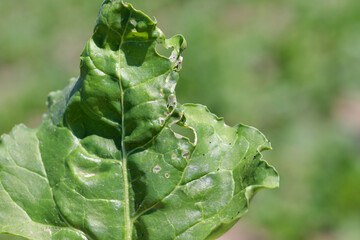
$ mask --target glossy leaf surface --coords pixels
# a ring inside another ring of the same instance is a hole
[[[108,0],[103,3],[93,36],[87,44],[81,56],[81,72],[79,78],[62,91],[51,93],[48,100],[49,112],[44,116],[43,123],[36,129],[30,129],[22,125],[15,127],[9,135],[2,136],[0,147],[0,232],[36,240],[55,239],[116,239],[120,240],[141,239],[163,240],[174,239],[194,240],[215,239],[227,231],[247,210],[252,195],[260,188],[274,188],[278,186],[278,176],[275,170],[261,159],[261,151],[270,149],[270,144],[258,130],[244,125],[230,127],[203,106],[194,104],[179,105],[176,101],[175,90],[182,59],[181,54],[187,45],[181,34],[167,40],[152,19],[131,6],[116,0]],[[155,51],[156,44],[163,44],[165,48],[174,48],[171,56],[166,58]],[[178,128],[187,130],[193,137],[184,137]]]

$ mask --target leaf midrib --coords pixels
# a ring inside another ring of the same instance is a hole
[[[125,240],[132,240],[132,224],[130,216],[129,190],[129,182],[127,168],[127,156],[125,144],[125,124],[124,101],[124,93],[122,84],[121,69],[121,49],[124,42],[124,37],[126,34],[127,29],[133,12],[131,10],[122,34],[118,52],[119,56],[119,66],[117,74],[118,74],[119,82],[118,80],[120,90],[121,118],[121,132],[122,130],[121,137],[122,167],[124,183],[124,201],[125,207],[124,211],[125,227]]]

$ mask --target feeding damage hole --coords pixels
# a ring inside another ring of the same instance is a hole
[[[164,118],[160,118],[159,121],[160,125],[163,126],[164,126],[165,122],[166,119]]]
[[[195,138],[196,140],[195,132],[192,128],[186,127],[181,123],[179,122],[175,124],[173,124],[171,125],[171,129],[174,133],[175,137],[179,138],[183,138],[184,137],[188,139],[193,144],[195,144]]]
[[[170,174],[169,173],[165,173],[165,177],[168,178],[170,177]]]
[[[177,104],[177,100],[175,95],[170,95],[168,98],[168,102],[167,107],[169,112],[171,112],[175,109]]]
[[[160,172],[161,171],[161,167],[158,165],[157,165],[153,168],[153,172],[156,173]]]
[[[169,59],[173,64],[173,69],[177,71],[180,71],[182,68],[182,63],[183,57],[178,55],[180,54],[179,53],[171,47],[169,48],[165,48],[162,44],[158,44],[157,46],[156,44],[155,50],[157,53],[157,54],[161,56]],[[166,57],[167,56],[169,57]]]
[[[170,58],[172,56],[173,50],[172,48],[166,48],[161,44],[157,44],[155,48],[156,52],[161,56],[167,58],[169,58],[170,60],[171,62],[171,59]],[[170,56],[170,57],[166,57],[166,56]]]
[[[181,56],[180,55],[179,60],[178,58],[174,64],[174,69],[178,71],[180,71],[182,68],[182,63],[183,57]]]

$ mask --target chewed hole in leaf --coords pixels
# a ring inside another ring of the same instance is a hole
[[[176,71],[180,71],[182,68],[182,62],[183,58],[180,56],[176,61],[174,64],[174,68]]]
[[[177,100],[175,95],[170,95],[168,98],[168,102],[167,107],[170,113],[171,112],[175,109],[175,108],[177,104]]]
[[[172,130],[175,136],[175,137],[180,138],[184,138],[182,137],[188,138],[191,143],[194,144],[195,144],[195,141],[196,137],[195,132],[192,128],[186,127],[182,125],[180,124],[182,123],[176,123],[171,126],[171,130]]]
[[[171,59],[170,59],[173,53],[174,52],[172,48],[167,48],[169,49],[165,48],[162,44],[157,44],[155,48],[157,53],[161,56],[166,57],[164,58],[169,58],[171,62]]]
[[[161,126],[163,126],[165,124],[165,120],[167,119],[163,118],[160,118],[159,121]]]
[[[170,174],[169,173],[165,173],[165,177],[168,178],[170,177]]]

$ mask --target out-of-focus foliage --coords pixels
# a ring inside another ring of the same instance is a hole
[[[253,233],[261,239],[360,239],[360,193],[358,185],[360,181],[360,33],[360,0],[315,0],[311,1],[295,0],[229,0],[217,1],[195,0],[133,0],[134,6],[156,16],[159,24],[168,37],[180,31],[187,38],[189,48],[184,54],[184,66],[178,86],[178,99],[182,102],[200,102],[209,106],[212,111],[228,120],[229,125],[235,124],[239,118],[243,123],[256,126],[271,139],[274,150],[266,154],[266,158],[275,165],[282,176],[280,190],[264,192],[253,200],[253,208],[245,218],[248,235]],[[1,0],[0,8],[0,133],[8,132],[14,123],[25,122],[31,126],[36,126],[46,108],[44,104],[48,91],[63,88],[67,83],[66,79],[78,75],[77,65],[83,44],[90,36],[87,30],[93,26],[101,0],[53,1],[42,0],[24,1]]]

